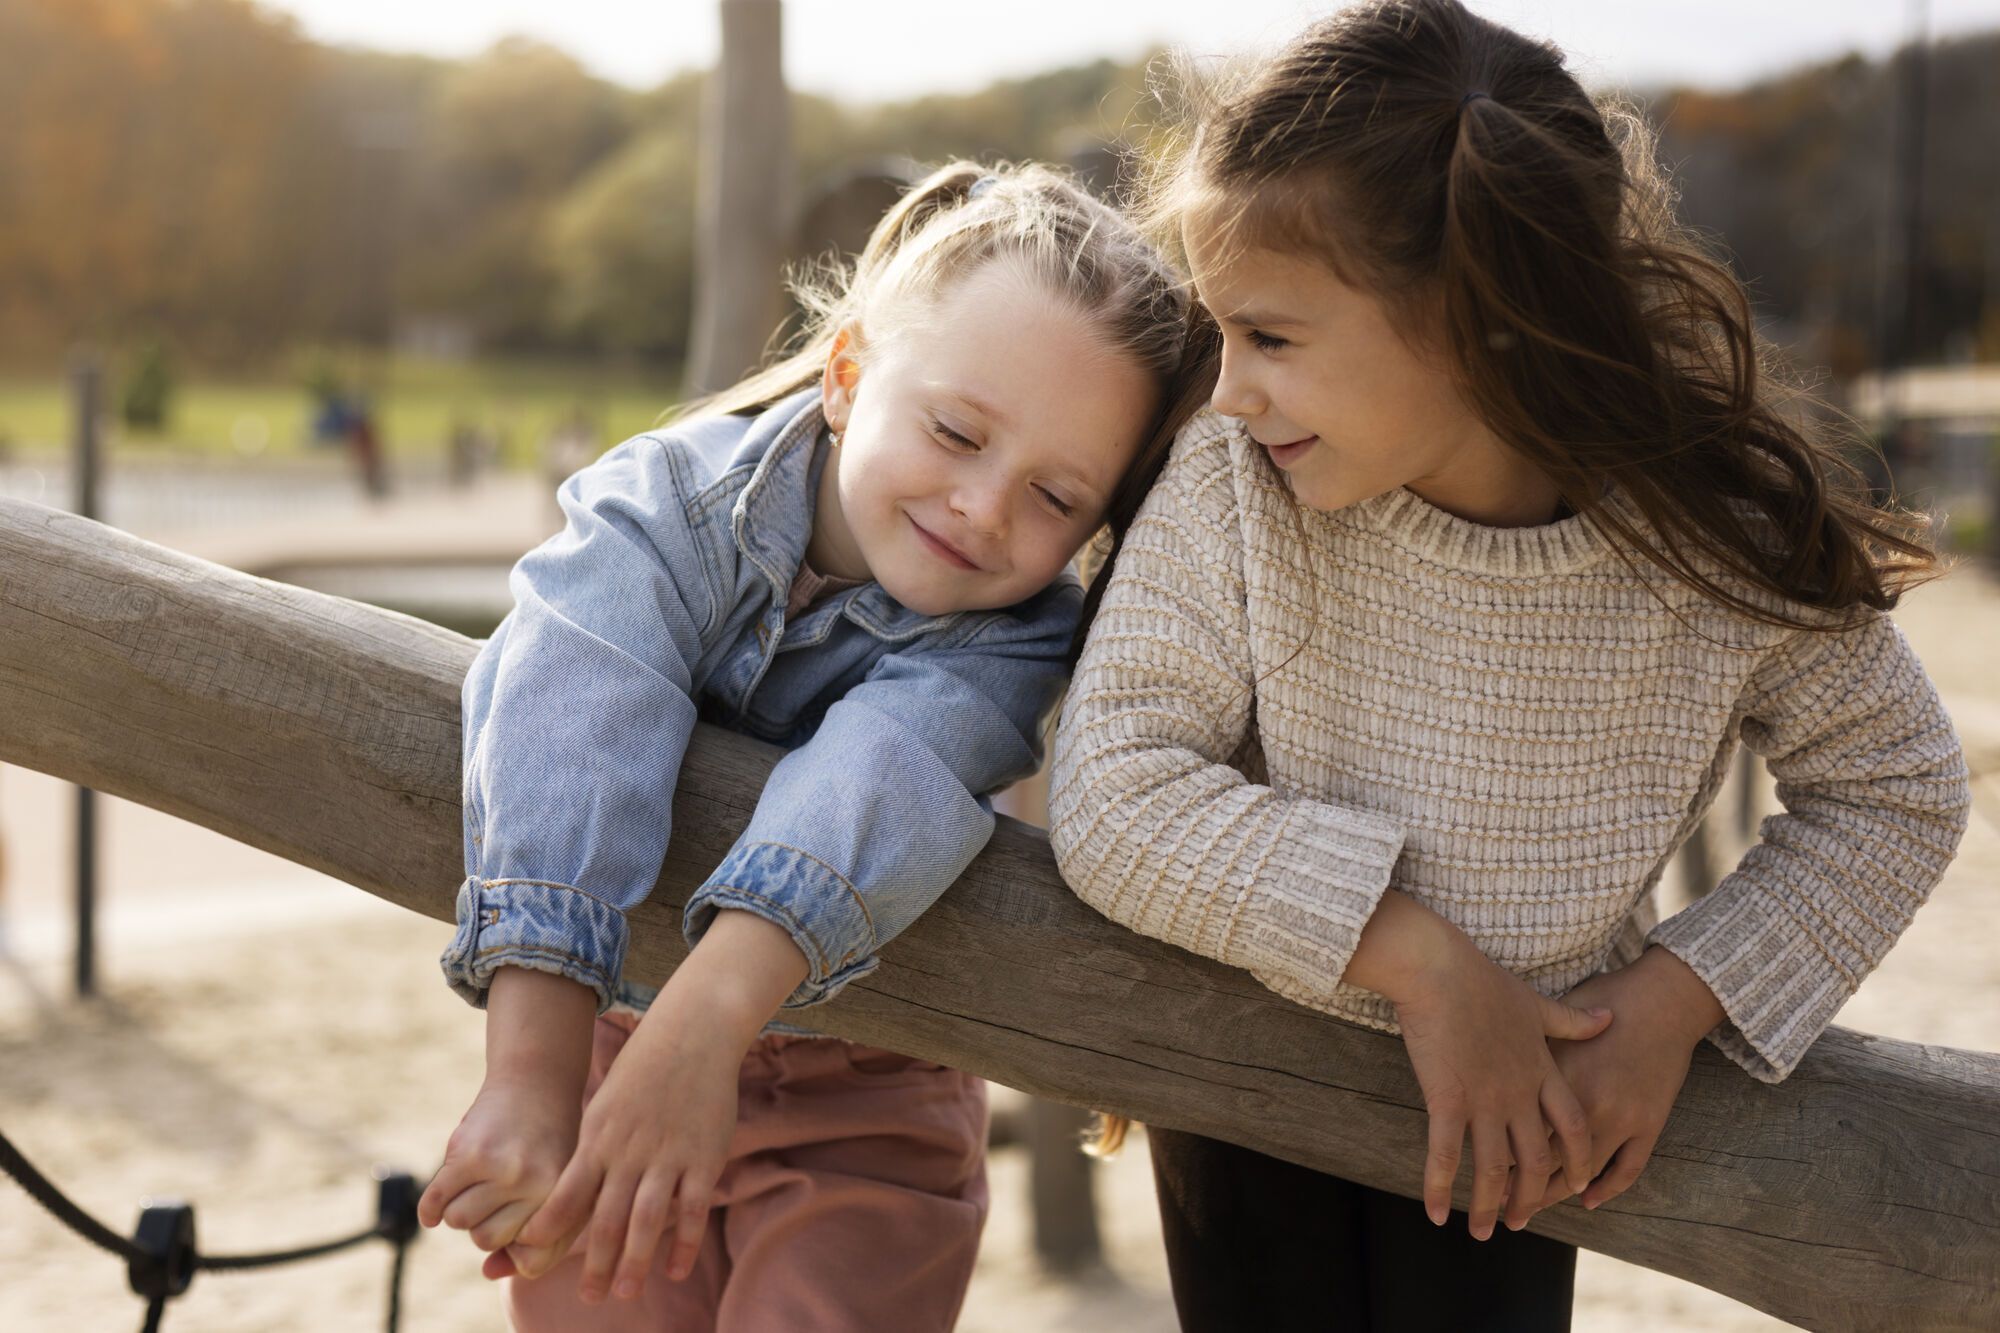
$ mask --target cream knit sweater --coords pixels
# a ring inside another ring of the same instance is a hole
[[[1951,858],[1967,819],[1968,788],[1961,748],[1937,696],[1898,629],[1884,616],[1838,634],[1786,631],[1728,612],[1645,567],[1635,573],[1581,517],[1533,528],[1495,529],[1454,518],[1402,489],[1330,514],[1295,506],[1280,475],[1234,422],[1206,412],[1189,425],[1127,540],[1065,706],[1054,750],[1050,834],[1064,877],[1089,904],[1129,928],[1247,970],[1278,994],[1362,1024],[1396,1030],[1387,1000],[1341,981],[1362,927],[1391,884],[1455,922],[1495,961],[1552,996],[1658,942],[1689,963],[1730,1016],[1711,1039],[1758,1079],[1781,1080],[1902,931]],[[1695,904],[1656,926],[1652,894],[1672,855],[1711,802],[1739,739],[1768,760],[1784,807],[1735,871]]]

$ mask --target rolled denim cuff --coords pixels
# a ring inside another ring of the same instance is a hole
[[[684,916],[684,933],[691,948],[698,943],[720,909],[747,910],[785,930],[809,961],[809,975],[785,1002],[784,1008],[804,1008],[833,997],[851,981],[873,971],[878,964],[874,924],[862,896],[845,876],[807,852],[777,843],[738,844],[688,902]]]
[[[474,1006],[484,1009],[495,970],[502,966],[516,966],[557,974],[590,988],[595,993],[600,1014],[608,1006],[621,971],[629,933],[622,913],[576,888],[554,882],[513,879],[489,880],[467,877],[457,895],[458,930],[440,958],[440,967],[453,990]]]

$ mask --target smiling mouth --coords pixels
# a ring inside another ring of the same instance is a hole
[[[955,547],[938,537],[912,518],[911,522],[913,527],[922,540],[938,555],[947,562],[967,571],[979,571],[982,567],[967,557]]]

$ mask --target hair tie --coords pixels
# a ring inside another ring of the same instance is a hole
[[[1461,110],[1468,104],[1477,99],[1486,99],[1491,100],[1490,94],[1481,90],[1474,90],[1464,95],[1459,104]]]
[[[997,175],[987,174],[981,177],[970,186],[967,192],[967,199],[978,198],[997,184]]]

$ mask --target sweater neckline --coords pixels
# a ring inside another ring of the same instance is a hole
[[[1443,567],[1460,572],[1525,577],[1572,572],[1589,566],[1613,554],[1610,545],[1586,516],[1577,513],[1542,525],[1501,527],[1477,523],[1445,512],[1406,488],[1398,488],[1328,515],[1336,519],[1343,517],[1390,544],[1409,551]],[[1615,494],[1606,503],[1618,503]]]

